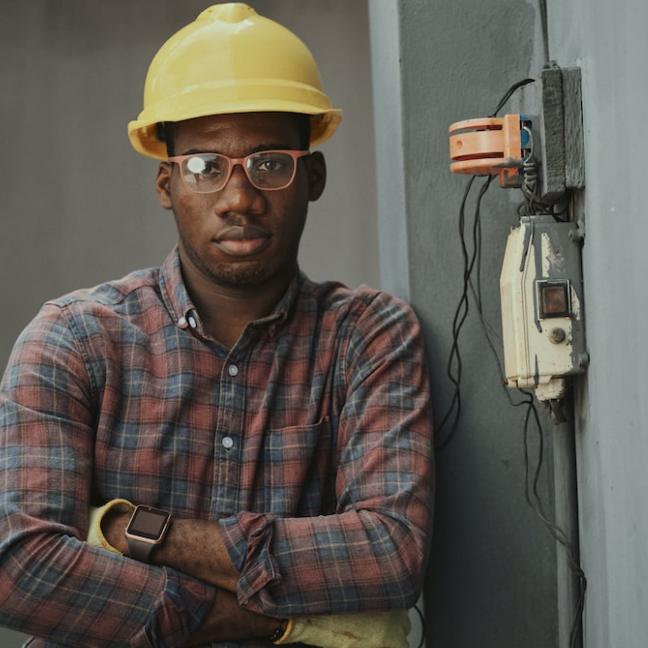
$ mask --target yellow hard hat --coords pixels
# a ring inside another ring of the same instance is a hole
[[[255,112],[287,112],[311,115],[311,147],[331,137],[341,120],[341,111],[333,108],[329,99],[323,91],[319,71],[311,53],[300,39],[278,23],[259,15],[250,7],[239,2],[212,6],[200,13],[196,20],[173,35],[160,49],[150,65],[145,84],[144,107],[137,120],[129,122],[128,129],[130,141],[138,152],[157,159],[167,159],[166,145],[158,139],[157,124],[184,120],[210,115]]]

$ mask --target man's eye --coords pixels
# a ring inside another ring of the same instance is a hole
[[[192,157],[187,160],[186,165],[187,170],[192,174],[205,176],[208,175],[217,175],[223,172],[223,164],[218,160],[211,160],[200,157]]]
[[[256,164],[256,168],[257,172],[266,173],[278,173],[282,171],[285,167],[285,163],[281,159],[273,158],[266,158],[261,160]]]

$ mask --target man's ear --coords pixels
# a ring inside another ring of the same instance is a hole
[[[319,199],[323,192],[326,184],[326,164],[324,156],[321,152],[316,151],[307,156],[309,175],[309,201],[315,201]]]
[[[170,186],[172,165],[168,162],[161,162],[159,166],[156,181],[156,190],[159,202],[164,209],[170,210],[172,207],[172,203],[170,193]]]

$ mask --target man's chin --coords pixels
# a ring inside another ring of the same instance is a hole
[[[214,283],[223,287],[232,288],[237,288],[254,287],[262,285],[267,279],[267,271],[262,267],[255,263],[249,262],[243,262],[234,264],[223,264],[208,270],[208,276]]]

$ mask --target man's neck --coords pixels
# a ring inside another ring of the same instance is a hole
[[[292,276],[281,277],[258,286],[222,286],[212,281],[192,268],[183,269],[183,275],[186,287],[199,314],[206,332],[214,339],[229,348],[233,347],[243,332],[248,323],[260,319],[269,315],[286,292]]]

